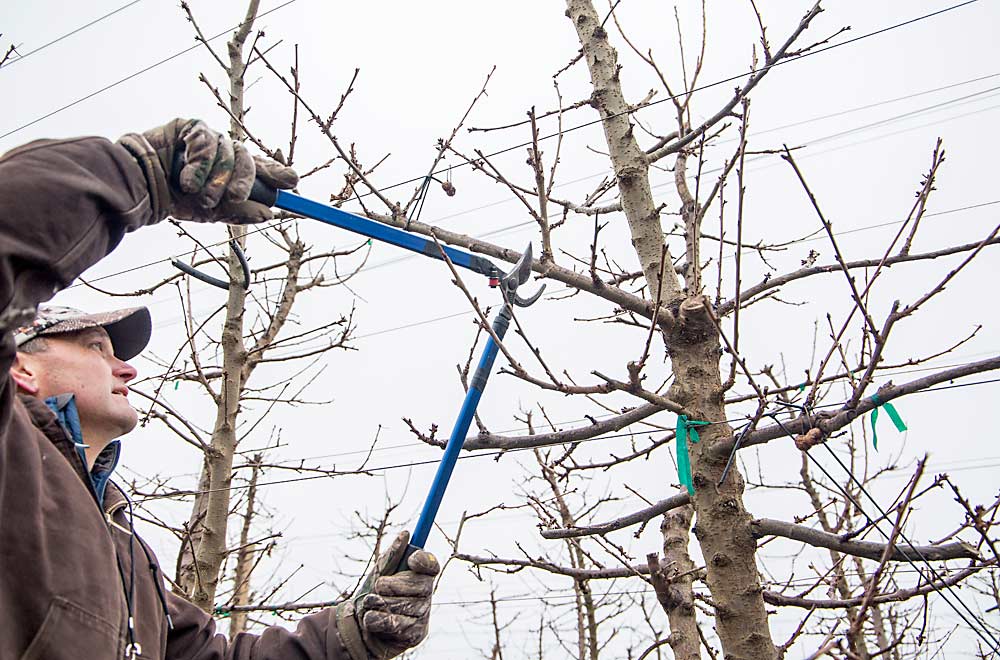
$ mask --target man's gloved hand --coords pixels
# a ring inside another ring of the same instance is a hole
[[[251,156],[243,145],[216,131],[200,120],[174,119],[168,123],[140,134],[127,134],[118,141],[138,160],[147,178],[154,215],[157,221],[168,215],[183,220],[240,224],[266,221],[274,217],[269,207],[247,200],[256,176],[274,188],[291,189],[298,183],[298,176],[292,169],[273,160]],[[182,166],[174,177],[175,159]]]
[[[420,550],[413,553],[408,560],[408,570],[394,574],[390,574],[400,562],[409,542],[409,532],[401,532],[387,550],[376,559],[375,568],[367,578],[356,596],[338,606],[336,614],[338,631],[353,660],[384,660],[395,657],[420,643],[427,636],[434,578],[440,571],[438,562],[432,554]]]

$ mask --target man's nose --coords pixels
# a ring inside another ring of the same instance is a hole
[[[122,379],[126,384],[137,377],[137,370],[128,363],[121,361],[117,361],[118,363],[113,372],[115,376]]]

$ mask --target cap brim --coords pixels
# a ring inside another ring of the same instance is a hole
[[[97,324],[106,330],[113,345],[116,357],[125,361],[132,359],[144,350],[151,337],[151,316],[147,307],[137,307],[105,313],[116,318]],[[103,315],[98,313],[95,317]]]
[[[147,307],[136,307],[92,314],[82,314],[74,318],[59,322],[40,332],[35,336],[55,335],[71,332],[76,332],[90,328],[103,327],[107,333],[113,346],[115,356],[124,361],[134,358],[146,347],[151,336],[151,316]]]

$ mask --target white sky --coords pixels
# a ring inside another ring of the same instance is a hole
[[[797,158],[850,258],[880,256],[895,226],[844,233],[905,217],[938,135],[948,150],[930,212],[996,202],[998,55],[994,29],[1000,17],[996,3],[982,2],[782,67],[770,74],[751,98],[751,148],[809,144]],[[334,107],[357,66],[362,72],[334,131],[344,143],[355,143],[365,165],[391,153],[374,178],[383,187],[422,175],[429,166],[435,140],[448,134],[494,64],[497,72],[467,125],[487,126],[518,121],[532,105],[543,111],[556,105],[550,77],[573,57],[579,46],[561,3],[384,2],[344,3],[298,0],[259,20],[272,61],[286,72],[298,43],[304,97],[323,113]],[[400,418],[449,430],[462,398],[453,365],[465,361],[474,330],[467,304],[442,267],[377,245],[364,272],[344,288],[314,292],[297,309],[304,328],[357,306],[358,352],[331,354],[308,396],[334,405],[278,410],[247,443],[260,447],[276,425],[285,444],[272,461],[365,450],[381,424],[381,447],[371,461],[374,466],[433,459],[439,452],[414,444]],[[117,135],[154,126],[176,116],[199,116],[220,127],[228,121],[197,77],[200,71],[221,87],[225,81],[213,59],[200,47],[32,125],[32,121],[193,45],[192,29],[175,2],[142,0],[106,20],[0,70],[0,151],[36,138],[84,134]],[[394,522],[412,526],[433,472],[431,466],[385,472],[384,478],[355,477],[270,486],[264,499],[286,536],[281,559],[264,568],[286,574],[304,565],[275,600],[292,599],[351,566],[342,555],[363,556],[364,548],[343,539],[356,509],[378,514],[386,491],[404,501]],[[996,436],[988,416],[1000,390],[993,384],[909,397],[897,404],[911,431],[900,437],[883,416],[876,466],[890,461],[900,446],[904,463],[930,451],[930,471],[950,469],[973,501],[985,502],[995,494]],[[989,250],[920,315],[897,326],[887,359],[896,362],[938,352],[983,325],[975,339],[936,363],[955,364],[998,354],[1000,346],[996,301],[997,259]],[[592,368],[623,378],[625,361],[638,357],[645,337],[620,327],[572,322],[612,312],[608,304],[580,298],[544,301],[519,317],[550,363],[589,383]],[[843,280],[831,276],[788,288],[781,297],[800,306],[763,303],[744,316],[740,335],[752,367],[784,363],[793,381],[809,366],[815,324],[843,317],[848,294]],[[797,238],[821,228],[789,168],[771,156],[748,167],[747,241]],[[531,219],[504,190],[462,168],[452,175],[459,194],[450,199],[433,187],[421,220],[476,236]],[[523,503],[524,455],[460,462],[438,520],[451,533],[461,512]],[[14,42],[24,54],[124,4],[122,0],[6,3],[0,10],[0,49]],[[747,3],[713,4],[708,15],[709,42],[702,84],[746,71],[758,34]],[[802,43],[851,25],[843,40],[949,6],[946,2],[846,2],[830,3]],[[520,428],[511,416],[540,402],[555,420],[569,423],[596,409],[545,395],[504,376],[493,376],[479,411],[493,431]],[[434,612],[432,635],[417,657],[465,658],[490,645],[484,607],[441,604]],[[625,484],[655,501],[672,493],[676,477],[669,453],[661,451],[652,461],[620,469],[591,488],[622,499],[602,509],[601,520],[644,507]],[[161,428],[150,425],[126,440],[125,475],[192,475],[199,469],[196,454]],[[633,42],[652,49],[675,86],[679,78],[672,4],[623,0],[618,13]],[[600,130],[593,126],[565,137],[557,195],[579,201],[607,172]],[[554,542],[541,543],[531,516],[510,511],[466,529],[462,550],[474,554],[515,555],[515,542],[559,555]],[[270,145],[287,143],[291,101],[259,65],[248,74],[249,124]],[[187,246],[167,224],[128,237],[117,252],[87,273],[92,279],[181,253]],[[915,251],[982,239],[997,222],[996,205],[927,218]],[[908,303],[955,265],[954,261],[890,271],[873,297],[872,312],[882,320],[894,298]],[[171,357],[182,331],[176,293],[171,287],[143,300],[157,321],[151,352]],[[909,531],[922,542],[955,526],[961,514],[944,494],[921,505]],[[190,2],[205,34],[215,35],[243,19],[243,2]],[[613,30],[627,96],[635,102],[658,83]],[[799,457],[785,442],[761,451],[758,461],[768,484],[796,479]],[[785,491],[754,491],[746,496],[753,515],[788,518],[807,509]],[[775,47],[809,7],[805,2],[759,2]],[[488,598],[490,587],[452,565],[437,598],[442,603]],[[531,646],[539,602],[513,601],[502,612],[522,615],[507,632],[512,656]],[[458,150],[491,152],[529,139],[525,128],[458,137]],[[296,160],[303,171],[332,157],[332,147],[303,121]],[[161,265],[102,280],[101,287],[123,292],[150,285],[171,272]],[[585,256],[592,230],[591,220],[573,218],[556,238],[557,246]],[[63,304],[97,308],[129,304],[76,286],[58,296]],[[354,236],[307,222],[300,231],[319,247],[355,245]],[[831,262],[828,242],[798,243],[772,262],[782,270],[793,269],[811,248]],[[321,200],[341,187],[339,168],[306,180],[301,193]],[[193,384],[181,384],[167,399],[212,424]],[[659,546],[654,524],[637,540],[627,530],[614,537],[640,559]],[[610,252],[625,267],[634,267],[619,216],[606,231]],[[695,117],[709,117],[733,89],[729,82],[696,96]],[[559,79],[565,104],[590,93],[580,65]],[[496,581],[501,596],[539,592],[539,578],[523,574]],[[697,48],[698,3],[680,2],[689,59]],[[528,224],[490,238],[516,250],[539,237]],[[520,148],[494,162],[526,184],[531,177]],[[669,102],[640,113],[643,125],[670,131]],[[223,299],[221,293],[197,283],[196,315],[202,318]],[[676,209],[671,172],[653,173],[657,197]],[[970,630],[953,635],[948,656],[960,657],[974,647]],[[626,451],[628,438],[595,443],[594,457]],[[775,641],[783,641],[796,625],[790,617],[772,619]],[[745,282],[755,282],[766,271],[758,258],[747,258]],[[889,502],[904,479],[889,477],[876,493]],[[175,549],[168,538],[150,531],[168,565]],[[945,629],[958,619],[939,601],[933,611]],[[592,109],[567,114],[566,127],[595,119]],[[202,241],[222,241],[222,228],[196,227]],[[789,568],[773,545],[763,552],[771,567]],[[321,460],[347,469],[363,453]],[[465,280],[483,301],[492,294],[472,275]],[[435,531],[427,548],[446,555],[445,540]],[[733,146],[727,143],[708,155],[715,167]],[[181,521],[185,508],[164,506],[161,515]],[[256,375],[258,385],[284,373],[273,367]],[[406,200],[413,188],[393,188],[390,198]],[[595,589],[636,589],[638,584],[619,582]],[[802,643],[790,657],[809,655],[815,647]],[[544,580],[549,588],[568,589],[568,580]],[[332,591],[323,585],[308,597],[325,599]],[[530,362],[522,344],[511,342],[518,355]],[[649,381],[667,374],[657,363]],[[744,456],[756,475],[758,457]],[[672,415],[655,420],[672,427]]]

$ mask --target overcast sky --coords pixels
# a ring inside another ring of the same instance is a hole
[[[1000,15],[996,2],[983,1],[782,66],[771,73],[751,97],[751,149],[804,145],[797,158],[849,258],[879,256],[907,213],[938,136],[948,153],[917,250],[980,240],[997,224],[996,153],[1000,60],[994,32]],[[580,45],[560,3],[394,2],[340,3],[294,0],[261,3],[268,58],[287,72],[297,43],[304,97],[322,113],[332,110],[358,67],[359,79],[334,129],[341,142],[355,144],[365,166],[390,154],[373,178],[383,187],[425,174],[437,139],[448,135],[495,64],[487,96],[473,109],[468,126],[492,126],[518,122],[533,105],[541,112],[557,106],[551,75],[572,60]],[[306,328],[355,308],[358,351],[333,353],[308,373],[320,375],[305,395],[332,405],[278,409],[247,443],[262,447],[277,428],[283,444],[271,460],[312,457],[325,466],[356,467],[378,432],[375,467],[435,459],[439,452],[415,443],[400,418],[449,430],[463,395],[454,367],[466,359],[475,330],[470,309],[443,266],[375,245],[364,271],[345,287],[310,293],[295,319]],[[211,56],[194,42],[192,29],[175,1],[141,0],[55,44],[42,46],[126,4],[122,0],[42,1],[0,7],[0,50],[14,43],[25,57],[0,68],[0,152],[36,138],[141,131],[178,116],[200,117],[221,128],[229,122],[197,75],[223,88],[225,80]],[[393,522],[412,526],[434,470],[431,465],[355,477],[268,486],[264,500],[286,538],[279,557],[264,568],[284,576],[303,565],[276,600],[325,598],[347,583],[334,570],[356,570],[344,555],[364,556],[364,547],[343,540],[356,509],[378,515],[388,495],[403,502]],[[900,436],[885,423],[873,466],[931,453],[930,471],[950,471],[976,503],[994,497],[1000,456],[990,418],[1000,385],[986,384],[905,398],[897,406],[911,430]],[[898,326],[887,360],[895,363],[940,352],[983,326],[974,339],[932,365],[958,364],[1000,353],[1000,325],[996,308],[997,258],[989,250],[921,315]],[[842,318],[849,302],[843,279],[828,278],[793,287],[747,314],[740,335],[753,369],[775,363],[794,381],[810,366],[817,325],[822,353],[826,313]],[[624,378],[624,363],[640,353],[644,337],[623,327],[573,321],[612,313],[604,302],[550,295],[519,316],[552,365],[590,383],[592,368]],[[519,250],[538,236],[523,207],[500,187],[462,168],[454,170],[455,198],[433,187],[421,219]],[[748,167],[746,242],[798,239],[821,227],[790,170],[775,157],[762,157]],[[491,644],[482,604],[449,605],[488,598],[490,586],[453,565],[437,596],[432,633],[418,657],[467,658]],[[523,503],[524,455],[460,462],[438,521],[451,533],[461,512]],[[148,286],[171,273],[164,260],[190,249],[166,223],[128,237],[118,250],[84,276],[117,293]],[[703,85],[747,71],[759,34],[749,3],[711,3]],[[908,2],[830,2],[803,40],[806,44],[851,26],[834,44],[953,5],[924,0]],[[522,431],[513,416],[540,403],[566,429],[600,409],[540,393],[507,376],[492,378],[480,411],[491,431]],[[193,485],[200,464],[195,452],[153,424],[126,439],[122,476],[184,475],[177,484]],[[633,43],[654,53],[672,83],[680,86],[673,3],[622,0],[619,19]],[[676,476],[670,455],[663,453],[593,483],[592,492],[621,498],[601,511],[603,520],[644,507],[626,484],[655,501],[675,492]],[[557,196],[580,201],[609,171],[599,126],[572,131],[564,139]],[[267,144],[287,144],[292,101],[263,66],[248,72],[249,123]],[[475,554],[516,555],[515,542],[542,549],[533,518],[521,509],[469,527],[462,550]],[[956,265],[951,261],[889,273],[872,299],[873,312],[883,318],[894,298],[909,303]],[[183,331],[175,288],[138,299],[152,309],[157,330],[149,351],[170,360]],[[752,473],[775,485],[795,478],[800,458],[789,442],[743,457]],[[626,95],[633,103],[661,85],[613,30]],[[921,506],[910,532],[923,541],[954,527],[961,514],[944,495]],[[189,2],[206,36],[226,33],[244,17],[243,2]],[[522,600],[504,603],[504,616],[523,613],[507,632],[513,657],[529,646],[541,604]],[[788,1],[760,3],[773,45],[781,42],[811,5]],[[494,152],[530,139],[526,127],[458,136],[456,149]],[[747,493],[751,514],[785,519],[803,512],[803,505],[779,490]],[[303,122],[297,147],[300,172],[327,161],[334,151],[314,127]],[[75,286],[57,296],[60,303],[99,309],[137,303]],[[795,267],[815,248],[824,264],[833,259],[829,245],[821,240],[797,244],[770,262],[781,271]],[[586,257],[592,221],[570,218],[556,247]],[[167,400],[212,424],[194,383],[168,385]],[[307,222],[300,231],[319,248],[357,246],[357,237]],[[332,168],[304,182],[301,193],[322,200],[341,188],[342,168]],[[732,91],[735,81],[699,92],[692,104],[695,119],[711,116]],[[564,105],[584,99],[590,92],[584,67],[578,65],[559,78]],[[699,3],[679,2],[689,63],[698,47]],[[608,230],[609,251],[625,269],[636,267],[619,216]],[[494,580],[501,596],[537,594],[542,583],[536,575]],[[653,524],[637,539],[627,530],[615,538],[639,558],[659,547]],[[508,174],[532,186],[523,148],[494,160]],[[224,299],[224,293],[196,283],[195,317],[200,321]],[[671,131],[669,102],[638,114],[644,126]],[[671,171],[652,174],[656,197],[676,210]],[[593,457],[626,452],[630,438],[617,438],[590,450]],[[597,116],[588,107],[565,115],[564,128],[584,124]],[[958,631],[947,657],[972,649],[973,633]],[[888,502],[905,481],[891,475],[875,493]],[[771,621],[775,640],[784,641],[796,622],[779,617]],[[163,562],[170,564],[176,545],[152,529]],[[708,153],[708,168],[717,167],[734,146],[723,142]],[[746,258],[747,283],[768,273],[767,263]],[[223,241],[220,227],[192,228],[207,243]],[[958,619],[939,601],[933,608],[945,629]],[[185,519],[185,507],[164,505],[159,512],[175,522]],[[482,301],[496,295],[471,275],[466,280]],[[427,548],[446,556],[447,544],[436,530]],[[290,367],[262,369],[261,382],[278,380]],[[392,199],[407,200],[414,183],[390,189]],[[250,255],[266,255],[264,242],[251,240]],[[761,553],[779,567],[777,543]],[[597,589],[639,588],[631,582],[599,585]],[[568,581],[543,581],[547,588],[568,590]],[[649,382],[669,373],[660,359]],[[924,372],[902,372],[892,379],[901,383]],[[610,397],[613,406],[635,405],[627,397]],[[551,118],[541,124],[545,135],[558,129]],[[530,357],[521,343],[511,343],[518,356]],[[672,414],[653,420],[672,428]],[[805,643],[792,658],[814,651]],[[140,372],[156,369],[140,358]]]

